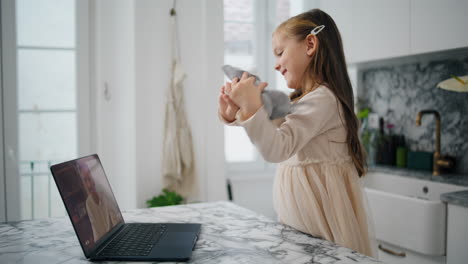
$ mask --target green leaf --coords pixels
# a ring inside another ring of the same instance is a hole
[[[357,117],[360,119],[367,118],[370,111],[369,108],[364,108],[364,109],[358,112]]]
[[[162,192],[163,193],[158,196],[156,196],[151,199],[146,201],[147,206],[150,207],[157,207],[181,204],[184,200],[184,198],[179,194],[173,191],[171,191],[167,189],[163,189]]]

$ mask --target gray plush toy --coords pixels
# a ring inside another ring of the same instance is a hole
[[[271,120],[283,117],[290,113],[291,109],[291,103],[289,97],[284,93],[280,91],[274,90],[264,90],[261,95],[264,107],[268,114],[270,119]],[[245,71],[235,67],[228,65],[224,65],[222,68],[227,77],[231,80],[238,76],[239,80]],[[247,72],[251,76],[256,77],[255,85],[259,85],[261,81],[258,76],[251,74]]]

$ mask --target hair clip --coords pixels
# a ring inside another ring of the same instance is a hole
[[[316,35],[325,28],[325,25],[321,25],[319,26],[318,26],[311,30],[311,34]]]

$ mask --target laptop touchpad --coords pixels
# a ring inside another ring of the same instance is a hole
[[[193,245],[194,241],[196,237],[196,234],[192,232],[168,232],[163,235],[163,236],[160,241],[158,246],[172,246],[178,245],[176,246],[185,245]]]

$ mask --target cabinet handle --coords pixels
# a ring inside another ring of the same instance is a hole
[[[387,248],[384,248],[380,243],[378,247],[378,248],[383,251],[389,254],[394,255],[400,257],[406,257],[406,253],[404,252],[399,253]]]

